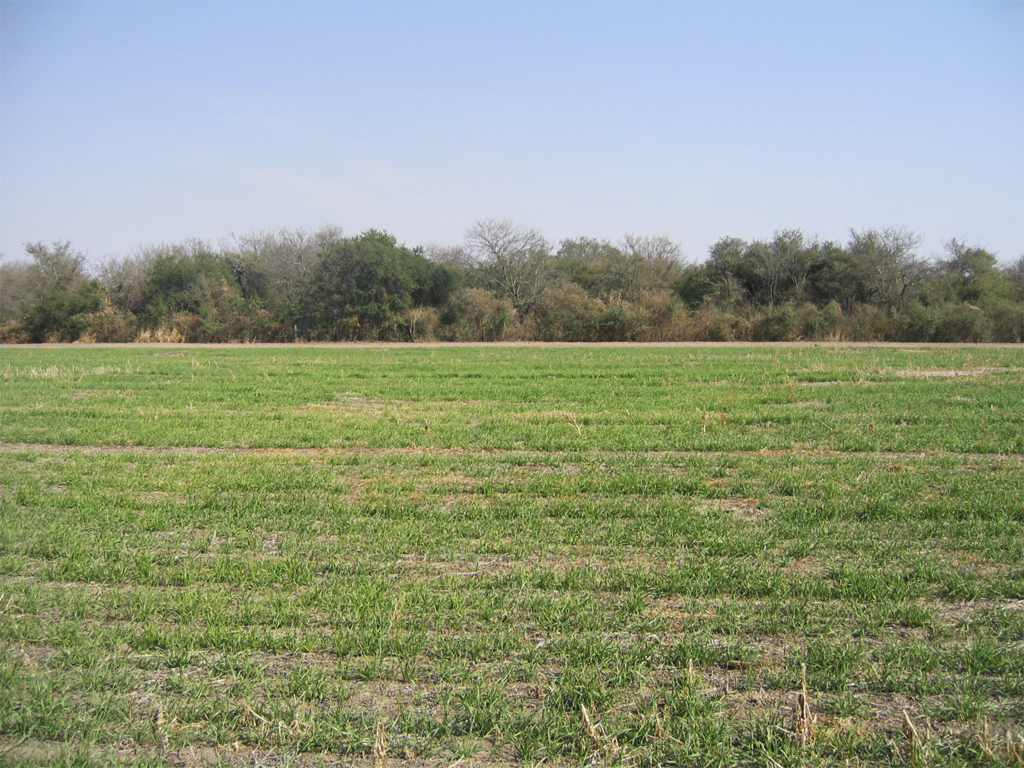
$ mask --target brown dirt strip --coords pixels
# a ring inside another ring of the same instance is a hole
[[[154,349],[173,350],[203,349],[318,348],[363,349],[398,348],[534,347],[543,348],[687,348],[729,347],[748,348],[890,348],[920,350],[950,348],[959,349],[1021,349],[1021,343],[944,343],[853,341],[812,341],[766,342],[737,341],[729,342],[689,341],[607,342],[550,342],[528,341],[468,342],[435,341],[431,342],[307,342],[213,343],[136,342],[122,343],[88,343],[0,344],[0,348],[46,349],[96,348]]]
[[[500,457],[543,456],[547,457],[588,455],[595,456],[646,456],[651,458],[816,456],[825,457],[863,456],[884,459],[930,459],[953,458],[980,460],[994,459],[1024,463],[1024,454],[976,453],[932,450],[917,452],[857,452],[822,449],[774,449],[715,451],[610,451],[604,450],[568,451],[512,450],[505,449],[422,446],[406,447],[252,447],[155,446],[137,445],[79,445],[0,442],[0,454],[26,451],[58,453],[113,454],[131,453],[175,455],[227,455],[317,457],[328,456],[377,455],[419,456],[424,455],[449,456],[470,456],[474,455]]]

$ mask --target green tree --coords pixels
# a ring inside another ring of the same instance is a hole
[[[706,271],[705,280],[715,287],[714,293],[715,301],[721,307],[733,307],[744,303],[750,298],[749,287],[754,280],[746,255],[750,246],[742,239],[731,237],[723,237],[709,249],[709,256],[704,265]]]
[[[866,303],[870,294],[868,287],[869,276],[866,262],[834,243],[821,243],[816,246],[816,252],[809,266],[807,292],[809,300],[819,306],[825,306],[833,302],[837,303],[844,312],[849,312],[858,304]]]
[[[301,324],[304,332],[311,338],[329,340],[403,340],[411,337],[410,309],[414,306],[440,306],[448,300],[453,283],[453,277],[444,266],[430,261],[420,253],[398,245],[394,237],[386,232],[370,230],[357,237],[343,239],[331,245],[320,254],[309,285]]]
[[[184,245],[160,249],[149,259],[144,271],[145,276],[140,291],[140,314],[147,328],[155,328],[181,314],[200,316],[209,312],[217,300],[224,284],[234,283],[234,275],[230,264],[224,256],[210,251],[201,243],[194,241]]]
[[[84,257],[66,242],[54,242],[50,247],[39,242],[26,245],[26,252],[34,259],[28,270],[29,290],[19,303],[15,329],[11,329],[10,336],[35,343],[50,341],[76,341],[88,328],[87,316],[101,309],[105,300],[100,283],[86,275]]]
[[[0,264],[0,326],[9,323],[16,324],[18,316],[23,305],[35,296],[37,287],[34,265],[22,261]]]
[[[948,258],[938,262],[937,277],[940,282],[944,283],[953,298],[959,301],[979,306],[1013,299],[1013,285],[1008,276],[998,268],[996,256],[981,248],[969,246],[953,238],[946,245]]]

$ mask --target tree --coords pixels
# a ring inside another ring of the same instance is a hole
[[[947,259],[940,261],[938,265],[937,274],[948,286],[955,298],[960,301],[976,305],[982,305],[1003,300],[1013,300],[1013,286],[1009,279],[997,266],[997,261],[994,255],[979,247],[971,247],[953,238],[946,245]]]
[[[193,240],[180,245],[162,246],[151,250],[144,255],[145,275],[141,289],[141,306],[139,312],[145,326],[155,328],[171,320],[175,315],[184,314],[199,316],[214,305],[223,283],[234,283],[231,265],[223,255],[212,252],[204,242]]]
[[[40,286],[44,290],[67,290],[77,281],[84,278],[84,256],[72,249],[69,241],[53,243],[50,248],[42,243],[33,243],[26,245],[26,252],[34,259],[39,275]]]
[[[592,297],[600,297],[619,289],[611,265],[624,258],[622,252],[608,241],[585,237],[574,239],[567,239],[562,241],[553,264],[555,271],[564,279],[581,287]]]
[[[24,262],[0,263],[0,325],[14,320],[18,315],[23,305],[35,296],[37,287],[34,265]]]
[[[1007,267],[1002,270],[1011,284],[1014,299],[1024,305],[1024,254],[1023,254]]]
[[[116,310],[127,314],[140,315],[144,308],[144,287],[150,262],[147,258],[146,252],[139,252],[120,258],[112,258],[100,265],[99,278],[110,302]]]
[[[650,237],[627,234],[622,241],[621,250],[625,258],[618,272],[620,285],[619,292],[622,298],[632,302],[640,302],[646,295],[665,289],[671,289],[682,278],[683,259],[681,247],[665,236]]]
[[[808,268],[807,283],[807,294],[809,299],[819,307],[826,306],[833,302],[837,303],[844,312],[850,312],[856,305],[865,303],[869,296],[868,282],[869,276],[866,263],[838,245],[827,242],[817,244],[815,253]]]
[[[86,316],[99,310],[104,300],[102,289],[98,282],[86,276],[84,256],[71,248],[70,242],[54,242],[51,246],[38,243],[27,244],[26,251],[35,262],[28,269],[29,289],[19,304],[16,321],[27,341],[38,343],[48,341],[76,341],[87,328]]]
[[[772,307],[789,296],[797,285],[802,288],[806,281],[807,271],[806,251],[803,233],[799,230],[782,230],[776,232],[772,240],[768,242],[756,241],[749,246],[744,255],[747,273],[753,277],[749,289],[755,299]]]
[[[682,261],[681,247],[666,236],[641,236],[633,234],[626,234],[622,240],[621,250],[628,255],[637,257],[646,261],[656,261],[672,263],[678,263]]]
[[[665,237],[643,237],[627,234],[618,248],[607,241],[590,238],[567,239],[561,243],[555,264],[556,270],[568,279],[584,288],[590,296],[606,301],[638,303],[655,294],[674,290],[683,273],[680,247]]]
[[[998,313],[995,340],[1003,342],[1024,342],[1024,253],[1012,263],[1001,270],[1009,282],[1011,289],[1011,300],[1005,308]]]
[[[723,237],[709,249],[709,257],[704,266],[706,271],[705,278],[714,287],[718,305],[729,307],[742,303],[749,298],[748,287],[751,283],[752,277],[746,257],[749,246],[745,240],[732,237]]]
[[[255,232],[231,237],[228,257],[235,279],[247,299],[258,299],[281,320],[291,322],[296,316],[321,253],[329,249],[342,240],[342,229],[334,226],[325,226],[313,231],[281,229],[269,232]]]
[[[903,229],[890,227],[882,230],[871,229],[859,232],[851,229],[851,238],[848,249],[852,256],[862,262],[862,267],[867,277],[868,298],[871,303],[887,312],[899,311],[917,287],[930,273],[930,266],[916,255],[916,250],[920,243],[920,237]]]
[[[466,235],[467,248],[474,258],[486,287],[499,297],[509,298],[520,317],[529,312],[543,293],[550,260],[548,243],[538,231],[522,227],[508,220],[498,220],[488,219],[474,224]]]
[[[408,312],[414,306],[439,306],[448,300],[454,280],[446,268],[427,259],[420,253],[398,245],[395,238],[386,232],[370,230],[357,237],[343,239],[333,244],[320,254],[305,298],[302,325],[309,337],[330,340],[386,339],[395,340],[409,338],[411,333]]]
[[[450,246],[432,244],[423,248],[423,255],[431,261],[445,266],[454,273],[463,274],[470,271],[477,265],[474,257],[466,247],[460,245]]]

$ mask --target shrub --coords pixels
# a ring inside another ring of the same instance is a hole
[[[605,307],[600,300],[589,296],[580,286],[574,283],[568,283],[545,294],[531,312],[537,338],[542,341],[566,341],[589,342],[598,340]]]
[[[83,318],[86,329],[79,340],[85,342],[112,343],[127,343],[135,340],[138,333],[138,321],[134,316],[115,309],[109,301],[97,312],[87,315]]]
[[[860,304],[855,306],[844,316],[842,336],[848,338],[860,341],[878,341],[885,340],[889,333],[889,322],[885,313],[879,308],[872,305]]]
[[[1024,305],[1016,302],[1007,301],[997,303],[990,307],[987,313],[991,321],[990,341],[1004,343],[1017,343],[1024,342]]]
[[[939,317],[935,308],[915,302],[904,307],[895,320],[895,333],[897,340],[909,342],[930,342],[935,340]]]
[[[518,325],[518,319],[510,298],[499,298],[489,291],[477,288],[472,288],[463,291],[454,301],[446,314],[451,318],[452,336],[454,340],[465,341],[500,341],[510,338]]]
[[[942,306],[939,311],[935,331],[934,340],[940,342],[982,342],[988,339],[990,332],[990,324],[988,319],[980,309],[967,303],[951,303]]]
[[[411,339],[416,340],[429,341],[435,339],[437,330],[440,324],[440,311],[433,307],[414,307],[409,312],[409,324]]]
[[[799,334],[799,328],[797,315],[792,305],[787,303],[768,308],[764,313],[754,324],[754,341],[792,341],[797,339]]]
[[[636,341],[649,327],[647,323],[649,314],[647,310],[620,299],[611,299],[601,310],[598,322],[598,332],[597,337],[599,341]]]
[[[694,316],[696,331],[691,340],[715,342],[740,341],[751,340],[753,325],[748,319],[722,310],[709,299]]]

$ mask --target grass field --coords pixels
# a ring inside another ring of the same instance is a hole
[[[887,346],[0,347],[0,765],[275,766],[352,765],[904,766],[1024,765],[1024,348]]]

